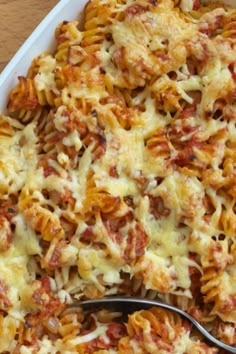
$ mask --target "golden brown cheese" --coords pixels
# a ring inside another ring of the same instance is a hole
[[[236,255],[235,174],[236,155],[235,100],[236,85],[235,66],[235,10],[218,4],[205,7],[198,0],[163,1],[133,0],[123,1],[91,0],[85,8],[83,29],[79,30],[77,22],[64,22],[56,28],[57,47],[53,54],[44,53],[34,60],[26,78],[20,76],[18,85],[10,93],[8,108],[9,116],[0,116],[0,285],[2,289],[0,303],[6,314],[0,325],[10,328],[0,333],[0,351],[8,350],[5,337],[11,338],[12,351],[17,344],[21,353],[74,353],[73,345],[84,354],[88,342],[102,340],[104,353],[119,353],[144,351],[155,352],[157,348],[148,319],[144,321],[145,348],[130,334],[131,339],[124,339],[119,348],[108,348],[107,327],[103,324],[77,337],[81,325],[78,313],[61,319],[59,312],[62,308],[81,298],[93,298],[119,294],[159,297],[184,309],[210,328],[214,328],[214,335],[234,345],[235,339],[236,309],[235,266]],[[174,346],[165,343],[167,350],[178,353],[200,349],[204,353],[216,353],[203,343],[192,343],[188,332],[180,328],[179,336],[175,337],[174,323],[170,321],[168,329]]]

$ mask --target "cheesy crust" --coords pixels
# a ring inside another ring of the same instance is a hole
[[[182,323],[171,319],[161,311],[133,314],[122,337],[113,346],[107,323],[95,326],[97,319],[90,320],[88,333],[83,330],[83,319],[72,313],[65,318],[59,314],[76,300],[120,294],[158,297],[187,311],[209,329],[215,336],[232,345],[236,343],[236,147],[236,48],[236,10],[220,3],[205,5],[197,0],[90,0],[85,8],[83,29],[77,21],[63,22],[55,30],[57,46],[53,53],[43,53],[32,62],[26,77],[19,77],[19,83],[9,94],[8,113],[0,116],[0,326],[0,352],[23,353],[153,353],[158,349],[163,353],[217,353],[217,350],[191,338],[191,331]],[[170,335],[155,339],[153,332],[162,326],[170,328]]]

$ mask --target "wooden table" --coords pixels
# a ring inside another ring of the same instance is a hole
[[[0,73],[2,70],[26,39],[45,16],[56,4],[60,0],[0,0]]]

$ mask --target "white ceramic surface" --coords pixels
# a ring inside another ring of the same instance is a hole
[[[5,111],[8,98],[8,93],[12,87],[16,86],[18,75],[25,75],[34,57],[46,50],[51,51],[55,42],[54,33],[56,26],[61,22],[65,20],[73,20],[77,19],[88,0],[61,0],[50,12],[33,32],[17,52],[9,63],[5,68],[0,75],[0,111],[3,112]]]

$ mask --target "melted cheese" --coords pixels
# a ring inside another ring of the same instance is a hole
[[[44,57],[43,55],[39,62],[40,66],[40,70],[34,78],[34,82],[38,91],[50,90],[56,93],[58,93],[58,91],[55,84],[55,76],[54,71],[56,67],[56,60],[49,55],[45,55]]]
[[[107,330],[107,325],[98,324],[100,325],[93,331],[87,334],[82,336],[78,336],[77,338],[70,340],[70,344],[73,346],[88,342],[93,340],[105,334]]]
[[[0,254],[0,278],[7,287],[7,295],[12,305],[7,312],[7,320],[13,321],[19,334],[26,315],[32,311],[32,284],[35,279],[49,278],[53,298],[68,304],[84,296],[97,297],[138,289],[135,282],[141,283],[139,291],[160,293],[179,304],[187,298],[193,309],[203,305],[204,320],[211,322],[213,313],[218,316],[217,321],[236,323],[236,313],[233,301],[236,295],[235,278],[235,202],[236,194],[235,179],[236,119],[235,96],[236,89],[234,61],[236,50],[225,23],[235,16],[233,10],[223,8],[196,10],[199,2],[184,0],[179,2],[131,0],[120,2],[91,0],[85,11],[85,30],[79,31],[76,23],[63,23],[56,31],[59,45],[57,54],[45,54],[36,58],[30,72],[33,79],[31,91],[23,81],[10,94],[10,107],[22,107],[11,116],[0,116],[0,215],[3,219],[1,239],[8,244]],[[39,353],[74,353],[73,348],[101,338],[107,342],[106,325],[101,324],[88,334],[62,338],[54,342],[46,336],[38,340]],[[176,353],[191,350],[191,343],[187,334],[175,340]],[[20,353],[33,353],[30,341],[28,346],[21,344]],[[0,349],[7,350],[2,338],[8,335],[6,331],[0,334]],[[37,97],[43,95],[47,103],[41,108]],[[138,343],[131,339],[130,344],[134,351],[139,351]],[[150,326],[148,322],[143,334],[150,337]],[[149,350],[154,352],[156,343],[149,340]],[[194,275],[202,280],[196,281],[197,293],[192,279]],[[12,232],[12,239],[6,240],[7,230]],[[12,341],[16,344],[17,340],[12,330]],[[201,303],[194,296],[200,292]],[[29,110],[33,103],[35,111]],[[227,312],[226,304],[232,307]],[[73,323],[70,328],[81,324]]]
[[[38,241],[34,232],[27,227],[24,222],[22,216],[18,215],[15,219],[16,227],[12,245],[9,250],[0,255],[1,275],[1,279],[4,280],[8,288],[8,295],[9,299],[13,305],[9,312],[13,318],[24,320],[22,319],[27,309],[30,305],[28,302],[31,295],[31,280],[35,278],[32,273],[32,279],[28,267],[28,263],[31,255],[40,254],[41,252]]]

